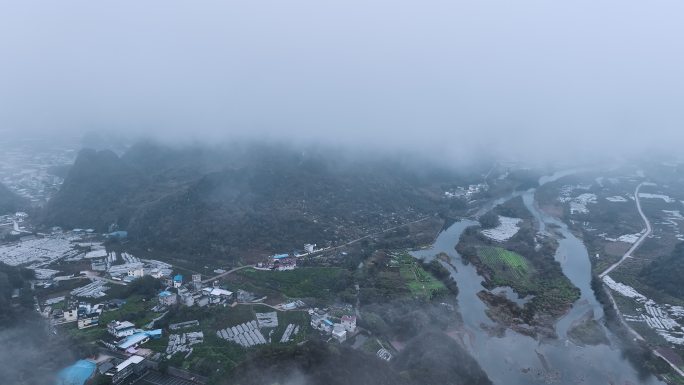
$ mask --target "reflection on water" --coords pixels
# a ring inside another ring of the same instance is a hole
[[[503,295],[507,299],[515,303],[519,306],[522,307],[534,297],[533,295],[529,295],[525,297],[521,298],[511,287],[506,286],[502,287],[498,287],[489,291],[492,293],[498,295]]]
[[[484,289],[481,278],[472,264],[465,265],[460,255],[456,252],[455,247],[463,231],[478,222],[470,220],[463,220],[455,223],[440,234],[431,248],[412,252],[415,257],[430,261],[437,253],[446,253],[450,258],[451,267],[447,265],[458,285],[459,291],[458,299],[460,311],[463,317],[466,336],[464,340],[467,347],[495,384],[510,385],[543,384],[551,383],[566,384],[663,384],[652,376],[641,378],[629,362],[624,359],[619,349],[606,345],[580,347],[573,344],[565,338],[567,330],[571,323],[591,310],[597,319],[603,317],[603,311],[590,288],[591,268],[588,253],[583,243],[571,233],[563,223],[539,211],[533,203],[534,188],[522,194],[527,207],[539,222],[541,231],[545,231],[545,225],[552,224],[558,226],[563,238],[559,240],[559,247],[555,257],[561,264],[564,273],[581,291],[581,297],[567,314],[555,325],[560,340],[540,342],[532,338],[508,330],[503,337],[490,337],[481,326],[494,324],[485,314],[486,306],[475,294]],[[545,184],[555,179],[551,177],[542,179]],[[569,174],[558,172],[556,179]],[[606,330],[611,340],[616,339]]]

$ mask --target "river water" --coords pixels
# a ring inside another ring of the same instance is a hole
[[[485,313],[486,305],[476,296],[479,291],[484,290],[481,278],[472,264],[466,265],[455,249],[461,234],[466,228],[478,224],[472,220],[463,220],[455,223],[440,234],[431,248],[412,252],[415,257],[431,261],[438,252],[449,255],[452,267],[448,266],[459,288],[458,300],[465,327],[465,345],[496,385],[559,384],[587,384],[591,385],[620,384],[664,384],[652,376],[641,377],[616,346],[603,345],[583,347],[576,346],[565,337],[571,323],[591,312],[597,320],[603,317],[603,311],[590,286],[591,274],[591,264],[585,245],[569,231],[565,224],[539,210],[534,203],[535,188],[520,194],[513,194],[509,198],[521,194],[526,205],[538,222],[540,232],[545,232],[549,223],[557,226],[562,236],[555,258],[561,265],[564,273],[581,291],[581,296],[566,315],[557,322],[556,329],[560,339],[542,342],[509,330],[501,337],[490,336],[481,325],[494,325]],[[539,184],[544,184],[570,174],[561,172],[541,179]],[[616,338],[610,331],[605,330],[609,339],[614,342]]]

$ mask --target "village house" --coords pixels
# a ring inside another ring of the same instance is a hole
[[[341,324],[347,332],[348,332],[352,333],[356,331],[356,316],[350,315],[343,315],[341,319]]]
[[[118,338],[129,336],[135,333],[135,325],[128,321],[118,322],[120,321],[111,321],[107,326],[107,331],[115,337]]]
[[[176,304],[177,302],[177,295],[174,293],[165,290],[165,291],[160,292],[158,296],[160,305],[168,306],[172,306]]]
[[[347,331],[342,324],[335,324],[332,331],[332,335],[337,341],[341,343],[345,341],[347,337]]]
[[[177,274],[177,275],[173,277],[173,287],[175,288],[179,288],[182,286],[183,282],[183,276],[179,274]]]

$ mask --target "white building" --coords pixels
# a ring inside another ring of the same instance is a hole
[[[144,360],[142,356],[133,355],[118,365],[110,371],[112,378],[112,383],[119,383],[123,382],[126,378],[135,373],[140,373],[143,369],[143,365],[141,364]]]
[[[178,289],[178,294],[180,301],[181,304],[185,306],[190,306],[194,305],[194,299],[193,295],[190,291],[182,287]]]
[[[193,274],[192,277],[192,286],[195,291],[198,291],[202,289],[202,278],[201,274]]]
[[[63,312],[63,315],[66,322],[72,322],[76,321],[78,317],[78,313],[77,309],[70,309],[72,310],[67,310]]]
[[[313,328],[326,333],[331,333],[333,329],[333,323],[324,316],[314,313],[311,318],[311,325]]]
[[[341,343],[345,341],[347,337],[347,332],[342,324],[335,324],[332,331],[332,335],[337,341]]]
[[[307,253],[311,253],[315,250],[316,244],[306,244],[305,243],[304,248]]]
[[[355,332],[356,328],[356,316],[354,316],[344,315],[341,319],[341,324],[344,328],[347,331],[351,333]]]
[[[121,338],[124,337],[129,336],[135,333],[135,325],[128,321],[118,322],[120,321],[111,321],[107,326],[107,331],[111,334],[117,338]]]
[[[218,301],[224,299],[229,300],[233,298],[233,292],[224,289],[216,288],[204,288],[203,290],[202,288],[202,293],[209,296],[213,301],[211,302]]]

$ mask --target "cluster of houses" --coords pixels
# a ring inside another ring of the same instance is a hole
[[[115,385],[126,383],[130,383],[130,378],[138,378],[146,373],[150,369],[155,369],[156,363],[152,360],[148,360],[144,355],[133,354],[124,359],[112,357],[107,357],[103,360],[98,362],[97,369],[100,374],[111,377],[111,383]]]
[[[267,258],[266,262],[260,262],[256,264],[255,268],[261,270],[272,270],[279,271],[294,270],[297,266],[297,258],[309,255],[325,249],[316,249],[317,244],[305,244],[303,250],[294,251],[290,253],[278,254],[273,255]]]
[[[134,349],[152,339],[160,338],[162,334],[162,329],[148,330],[137,329],[134,324],[128,321],[118,321],[114,320],[107,324],[107,330],[117,341],[115,345],[117,349],[131,353],[135,353]]]
[[[118,308],[123,305],[126,301],[114,299],[105,301],[102,303],[92,304],[84,302],[74,301],[67,300],[65,296],[48,299],[44,303],[45,305],[40,313],[47,318],[51,318],[53,323],[58,324],[76,322],[79,329],[84,329],[99,325],[100,316],[104,310],[109,310]],[[59,307],[55,306],[61,302],[66,303]]]
[[[85,254],[91,261],[91,270],[105,273],[112,280],[127,282],[128,283],[134,280],[148,275],[159,279],[171,277],[172,267],[170,264],[156,260],[138,258],[128,253],[108,252],[101,246]]]
[[[152,351],[148,349],[143,349],[139,347],[151,339],[157,339],[162,337],[162,329],[150,330],[145,330],[139,329],[132,323],[128,321],[118,321],[114,320],[107,324],[107,331],[116,341],[112,344],[106,343],[112,350],[116,350],[129,355],[126,359],[121,359],[110,357],[98,364],[98,371],[103,374],[112,377],[112,384],[119,384],[134,374],[139,375],[143,373],[154,366],[153,362],[145,359],[152,355]],[[156,354],[157,360],[160,354]]]
[[[470,185],[466,188],[460,186],[450,191],[445,191],[444,194],[446,198],[464,198],[469,200],[479,193],[488,190],[488,185],[483,183],[479,184],[474,184]]]
[[[345,315],[340,318],[340,322],[336,323],[332,321],[328,313],[322,310],[316,308],[308,311],[311,317],[311,326],[315,329],[332,336],[333,338],[341,343],[345,341],[356,332],[356,316],[352,315]]]
[[[236,301],[237,297],[234,292],[219,287],[217,280],[211,287],[203,287],[200,274],[193,274],[191,282],[184,284],[183,275],[175,275],[169,282],[169,289],[162,291],[158,294],[159,307],[168,307],[177,305],[186,306],[192,306],[196,305],[200,307],[211,305],[229,305]]]
[[[255,267],[256,269],[261,270],[272,270],[279,271],[294,270],[297,266],[297,261],[295,257],[288,254],[277,254],[268,258],[268,262],[259,262]]]
[[[51,306],[46,306],[42,313],[46,317],[50,317],[51,314],[57,323],[77,322],[78,329],[84,329],[99,325],[99,318],[105,308],[105,305],[101,303],[93,305],[86,303],[78,303],[66,310],[52,310]]]
[[[66,321],[73,320],[73,318],[76,318],[78,328],[81,329],[87,328],[99,325],[99,320],[100,316],[104,309],[104,304],[97,304],[93,306],[89,304],[80,304],[76,309],[72,309],[64,312],[64,318]]]

